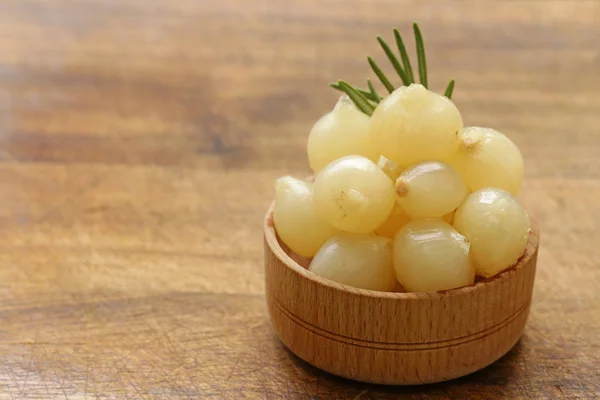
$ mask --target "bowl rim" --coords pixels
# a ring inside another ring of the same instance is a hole
[[[300,265],[289,256],[280,245],[272,218],[275,203],[273,200],[264,217],[264,237],[271,251],[281,262],[301,277],[334,290],[364,297],[398,300],[419,300],[467,295],[472,292],[479,291],[491,286],[498,285],[531,264],[529,260],[537,253],[539,245],[539,228],[537,222],[529,216],[531,226],[528,237],[528,242],[524,253],[512,266],[489,278],[485,278],[470,285],[442,291],[430,292],[385,292],[358,288],[339,283],[317,275]]]

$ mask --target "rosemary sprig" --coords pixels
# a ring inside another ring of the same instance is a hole
[[[375,106],[369,102],[369,100],[355,88],[350,85],[344,81],[340,80],[337,84],[334,83],[329,85],[336,89],[345,92],[348,96],[361,111],[367,115],[371,116],[375,108]]]
[[[417,56],[418,60],[419,76],[421,84],[426,88],[428,88],[427,75],[426,55],[425,54],[424,44],[421,32],[417,24],[413,22],[413,28],[415,39]]]
[[[397,29],[393,30],[400,59],[394,53],[388,44],[381,36],[377,36],[377,40],[400,79],[403,85],[407,86],[415,82],[411,61],[405,46],[401,35]],[[335,83],[329,84],[335,89],[346,93],[358,108],[367,115],[371,115],[377,105],[383,98],[376,91],[370,79],[367,79],[368,90],[355,87],[342,80]],[[428,89],[427,62],[423,37],[420,29],[417,23],[413,23],[413,31],[415,39],[419,80],[424,87]],[[372,57],[366,57],[371,68],[379,80],[390,94],[396,89],[392,83]],[[448,84],[444,94],[446,97],[451,98],[454,89],[455,81],[451,80]]]
[[[371,115],[373,110],[374,110],[376,104],[378,104],[382,98],[380,96],[369,91],[366,91],[362,89],[353,87],[347,83],[342,81],[338,81],[337,83],[331,83],[330,86],[335,89],[340,91],[346,93],[358,108],[366,114]],[[357,101],[353,100],[353,97],[358,99]],[[349,90],[352,93],[348,93]],[[375,104],[371,104],[371,102]]]

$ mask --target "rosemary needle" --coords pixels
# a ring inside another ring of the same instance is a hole
[[[393,31],[396,43],[398,49],[399,57],[394,53],[388,44],[381,36],[377,36],[377,40],[401,80],[403,85],[407,86],[415,82],[415,78],[412,67],[411,61],[405,46],[404,40],[396,27]],[[383,100],[382,96],[378,94],[369,78],[367,80],[368,90],[361,89],[353,86],[344,81],[340,81],[331,84],[332,87],[347,94],[357,107],[364,113],[370,116],[373,112],[376,106]],[[428,88],[428,77],[425,47],[423,37],[420,29],[417,23],[413,23],[413,30],[416,47],[418,73],[420,83],[426,88]],[[373,59],[372,57],[367,57],[370,66],[373,71],[386,90],[391,93],[396,89],[389,79]],[[447,85],[444,95],[450,99],[453,93],[455,81],[451,80]]]
[[[393,86],[389,80],[381,70],[374,60],[370,57],[367,57],[369,63],[374,72],[382,83],[385,86],[389,93],[391,93],[395,90]]]
[[[445,91],[444,96],[448,97],[450,100],[453,92],[455,82],[453,78],[449,83]]]
[[[415,22],[413,25],[416,47],[418,62],[418,66],[420,82],[425,88],[428,88],[427,75],[426,55],[425,54],[424,44],[421,32],[418,26]]]
[[[404,70],[406,74],[409,84],[414,82],[413,72],[409,56],[404,44],[401,36],[397,28],[393,30],[396,42],[402,61]]]
[[[368,80],[367,78],[367,84],[369,89],[372,94],[377,100],[376,100],[378,104],[382,99],[382,97],[378,94],[369,78]]]
[[[402,67],[400,63],[388,45],[382,37],[378,35],[377,39],[388,58],[392,64],[392,65],[398,74],[404,85],[408,85],[411,83]]]

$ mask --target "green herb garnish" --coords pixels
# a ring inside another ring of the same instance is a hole
[[[415,82],[410,58],[398,29],[394,29],[393,32],[400,57],[400,61],[385,40],[381,36],[377,36],[377,40],[405,87]],[[335,89],[344,92],[352,100],[359,110],[370,116],[383,97],[378,94],[371,81],[367,79],[368,90],[355,87],[342,80],[329,85]],[[424,42],[420,29],[417,23],[413,23],[413,29],[415,40],[418,65],[419,82],[426,88],[428,88],[427,66]],[[384,87],[391,93],[396,89],[389,79],[377,64],[371,57],[366,57],[371,68]],[[451,80],[448,84],[444,94],[446,97],[451,98],[453,92],[455,81]]]

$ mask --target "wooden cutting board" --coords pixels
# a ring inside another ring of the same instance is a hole
[[[0,8],[0,399],[384,399],[407,398],[498,399],[502,398],[565,399],[600,397],[600,130],[600,1],[434,1],[202,0],[4,0]],[[486,125],[506,133],[520,146],[526,161],[526,179],[521,198],[540,223],[542,240],[533,305],[525,334],[514,350],[486,370],[452,382],[424,387],[396,388],[364,385],[336,378],[312,368],[286,351],[272,333],[265,308],[261,219],[273,196],[272,181],[281,174],[308,175],[305,140],[312,123],[334,104],[337,94],[326,85],[339,77],[358,83],[368,76],[367,54],[384,61],[374,36],[382,34],[389,38],[394,25],[409,35],[412,20],[419,22],[426,38],[431,86],[439,91],[451,77],[457,80],[454,97],[467,125]]]

